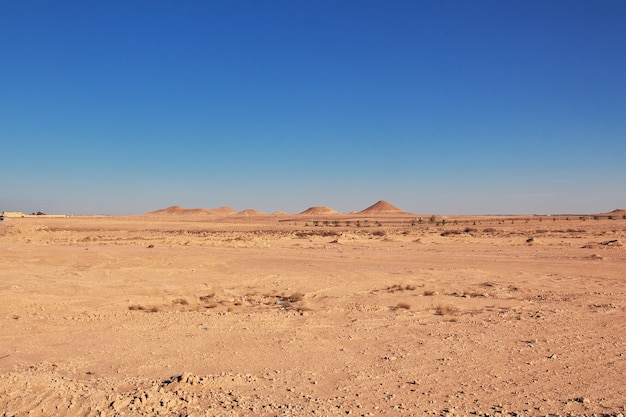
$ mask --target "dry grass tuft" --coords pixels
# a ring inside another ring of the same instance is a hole
[[[187,299],[183,298],[178,298],[172,301],[173,306],[174,305],[178,305],[176,304],[183,305],[189,305],[189,303]]]
[[[455,307],[447,304],[440,304],[435,307],[435,313],[436,315],[445,316],[451,315],[453,316],[458,314],[458,308]]]
[[[207,303],[211,302],[214,297],[215,297],[215,293],[210,293],[210,294],[198,297],[201,302]]]
[[[295,292],[289,296],[281,295],[276,303],[279,305],[279,309],[287,311],[294,310],[301,313],[306,310],[309,310],[295,303],[300,303],[304,298],[304,294],[301,292]]]
[[[423,293],[424,296],[433,296],[437,294],[437,292],[433,290],[425,290]]]
[[[400,284],[393,284],[395,285],[387,286],[385,290],[391,293],[392,293],[400,291],[412,291],[416,289],[416,286],[411,284],[402,285]]]
[[[294,293],[287,297],[283,296],[281,298],[283,301],[288,302],[299,302],[303,300],[304,298],[304,294],[300,292],[294,292]]]
[[[155,313],[159,311],[159,308],[155,306],[145,306],[134,304],[133,305],[129,305],[128,309],[132,311],[141,311]]]
[[[400,302],[396,305],[395,309],[397,310],[402,309],[410,310],[411,308],[411,307],[408,303]]]

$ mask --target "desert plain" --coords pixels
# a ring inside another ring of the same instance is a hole
[[[0,223],[0,412],[4,416],[379,416],[624,416],[626,402],[626,210],[595,216],[436,216],[408,214],[381,203],[368,211],[342,215],[322,206],[297,214],[166,209],[139,216],[92,216],[8,218]]]

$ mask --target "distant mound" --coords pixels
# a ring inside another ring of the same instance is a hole
[[[357,214],[409,214],[386,201],[381,200]]]
[[[208,215],[213,214],[211,210],[201,208],[187,209],[183,208],[179,206],[171,206],[166,208],[153,211],[146,213],[147,215],[174,216],[195,216]]]
[[[305,215],[327,215],[338,214],[340,213],[330,207],[324,206],[313,206],[315,207],[311,207],[304,211],[298,214]]]
[[[267,213],[253,209],[246,209],[236,213],[237,215],[248,216],[263,215],[267,215]]]
[[[602,213],[599,215],[617,215],[621,216],[626,215],[626,209],[618,209],[620,208],[616,209],[606,213]]]
[[[231,208],[226,206],[224,206],[214,209],[212,209],[211,212],[215,214],[221,214],[226,215],[233,214],[237,213],[237,211]]]

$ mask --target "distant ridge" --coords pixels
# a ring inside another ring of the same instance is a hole
[[[236,213],[236,215],[245,216],[245,215],[250,216],[263,215],[267,215],[267,213],[253,209],[246,209]]]
[[[307,209],[300,213],[298,214],[305,215],[325,215],[338,214],[340,213],[330,207],[324,206],[314,206]]]
[[[149,215],[165,215],[170,216],[174,215],[183,216],[204,215],[211,214],[209,210],[200,208],[188,209],[183,208],[179,206],[175,205],[176,206],[171,206],[166,208],[157,210],[147,213]]]
[[[186,208],[176,205],[165,208],[147,212],[146,215],[153,216],[169,216],[192,217],[225,216],[229,216],[233,215],[240,216],[262,216],[270,214],[252,208],[246,209],[239,212],[227,206],[209,209],[205,208]],[[411,213],[406,212],[384,200],[381,200],[361,211],[357,212],[353,211],[347,214],[354,215],[411,215]],[[343,213],[339,212],[328,206],[312,206],[296,215],[306,215],[325,216],[342,215]],[[280,212],[275,212],[274,215],[285,215],[288,213]],[[620,208],[610,213],[622,212]]]
[[[146,213],[147,215],[174,216],[197,216],[220,215],[229,215],[237,212],[233,209],[225,206],[215,209],[196,208],[188,209],[179,206],[175,205],[162,209],[160,209]]]
[[[620,208],[616,209],[606,213],[599,213],[602,215],[626,215],[626,209],[623,209]]]
[[[237,213],[235,212],[237,211],[227,206],[223,206],[215,209],[212,209],[211,211],[216,214],[223,214],[225,215]]]

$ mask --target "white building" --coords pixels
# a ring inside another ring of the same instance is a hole
[[[22,212],[17,212],[4,211],[1,215],[2,217],[11,218],[16,218],[23,217],[26,215]]]

